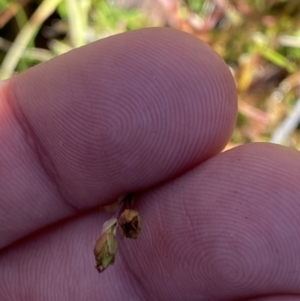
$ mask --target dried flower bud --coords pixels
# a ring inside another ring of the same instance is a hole
[[[125,209],[120,216],[118,220],[115,218],[110,219],[103,224],[102,233],[100,237],[97,241],[94,248],[94,252],[96,263],[96,269],[100,272],[104,271],[108,266],[114,263],[117,250],[117,246],[116,231],[119,224],[123,235],[129,238],[137,238],[141,230],[141,220],[138,212],[130,209]],[[102,209],[107,211],[114,210],[123,203],[123,208],[132,205],[134,201],[134,194],[128,194],[120,197],[118,199],[114,204],[107,206],[103,207]]]
[[[117,243],[116,236],[110,232],[104,232],[101,236],[97,241],[94,248],[94,253],[96,261],[96,269],[100,272],[104,271],[108,266],[114,263],[117,250]]]
[[[108,266],[114,263],[117,250],[117,248],[116,229],[118,225],[117,220],[116,218],[112,218],[104,223],[102,231],[102,235],[100,237],[97,241],[94,248],[94,253],[96,261],[96,269],[100,272],[104,271]]]
[[[125,209],[123,213],[119,216],[118,222],[122,230],[122,234],[128,238],[131,238],[136,239],[138,236],[141,230],[141,220],[138,212],[134,210],[129,209]]]

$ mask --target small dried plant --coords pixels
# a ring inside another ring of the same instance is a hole
[[[103,225],[102,231],[101,235],[96,242],[94,249],[94,253],[96,262],[96,268],[99,273],[104,271],[106,268],[114,263],[118,247],[117,236],[117,228],[120,228],[119,232],[121,236],[127,238],[136,239],[141,231],[141,219],[138,212],[130,208],[134,202],[133,194],[129,194],[124,196],[119,197],[117,201],[113,204],[108,206],[103,207],[102,209],[108,212],[114,212],[121,208],[117,216],[110,219],[106,221]]]

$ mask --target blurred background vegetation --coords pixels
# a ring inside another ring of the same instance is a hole
[[[0,75],[3,80],[30,67],[75,48],[118,33],[151,26],[166,26],[188,32],[203,40],[214,48],[223,58],[229,66],[236,81],[239,101],[239,112],[236,129],[228,147],[255,141],[269,141],[291,146],[300,150],[300,6],[300,0],[126,0],[0,0]]]

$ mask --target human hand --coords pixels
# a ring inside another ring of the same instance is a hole
[[[234,83],[226,65],[210,48],[196,38],[181,32],[156,28],[127,33],[99,41],[40,65],[1,84],[0,171],[0,300],[44,300],[173,300],[267,300],[300,300],[300,207],[299,174],[300,157],[297,151],[270,144],[250,144],[219,154],[231,135],[235,121],[237,109]],[[93,253],[94,244],[101,232],[102,225],[111,215],[100,211],[99,207],[114,201],[119,195],[140,190],[136,207],[142,218],[142,230],[137,240],[124,240],[120,243],[115,264],[99,275],[96,270]]]

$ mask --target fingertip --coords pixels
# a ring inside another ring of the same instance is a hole
[[[277,145],[265,143],[256,143],[238,147],[215,156],[177,179],[141,195],[137,208],[143,220],[143,229],[136,246],[125,246],[123,257],[130,262],[135,259],[133,271],[148,284],[147,289],[156,291],[156,295],[163,299],[184,299],[187,293],[196,296],[202,295],[204,299],[243,300],[252,296],[276,295],[279,291],[283,294],[299,294],[299,274],[291,272],[300,266],[299,248],[300,244],[300,211],[299,200],[300,196],[299,185],[300,155],[298,151]],[[167,285],[163,279],[172,279]],[[151,275],[156,274],[155,280]],[[139,268],[143,264],[143,269]]]
[[[18,217],[20,226],[16,229],[6,231],[12,240],[71,214],[76,210],[82,210],[103,205],[115,199],[121,194],[149,188],[183,173],[218,153],[226,144],[234,128],[237,111],[235,84],[228,68],[222,59],[206,44],[189,34],[169,29],[149,28],[110,37],[77,49],[31,69],[10,79],[7,86],[9,105],[15,119],[15,131],[19,134],[15,142],[25,149],[17,158],[26,158],[27,164],[20,165],[16,159],[10,158],[11,170],[17,169],[18,173],[11,173],[7,179],[9,183],[23,182],[23,187],[16,187],[14,193],[5,186],[0,192],[12,196],[9,202],[4,200],[4,206],[16,208],[14,214]],[[24,208],[34,208],[30,214],[19,208]]]
[[[39,143],[45,154],[49,172],[58,176],[60,185],[67,198],[71,199],[78,204],[89,199],[93,204],[98,198],[100,190],[102,195],[108,195],[112,189],[116,191],[121,187],[131,190],[144,188],[176,175],[196,165],[220,151],[226,144],[233,130],[237,111],[237,106],[234,82],[228,68],[221,58],[204,43],[191,35],[174,30],[158,28],[149,28],[111,37],[78,49],[39,66],[15,78],[10,82],[11,102],[22,123],[30,127],[35,138]],[[86,192],[85,186],[89,186],[90,198]]]

